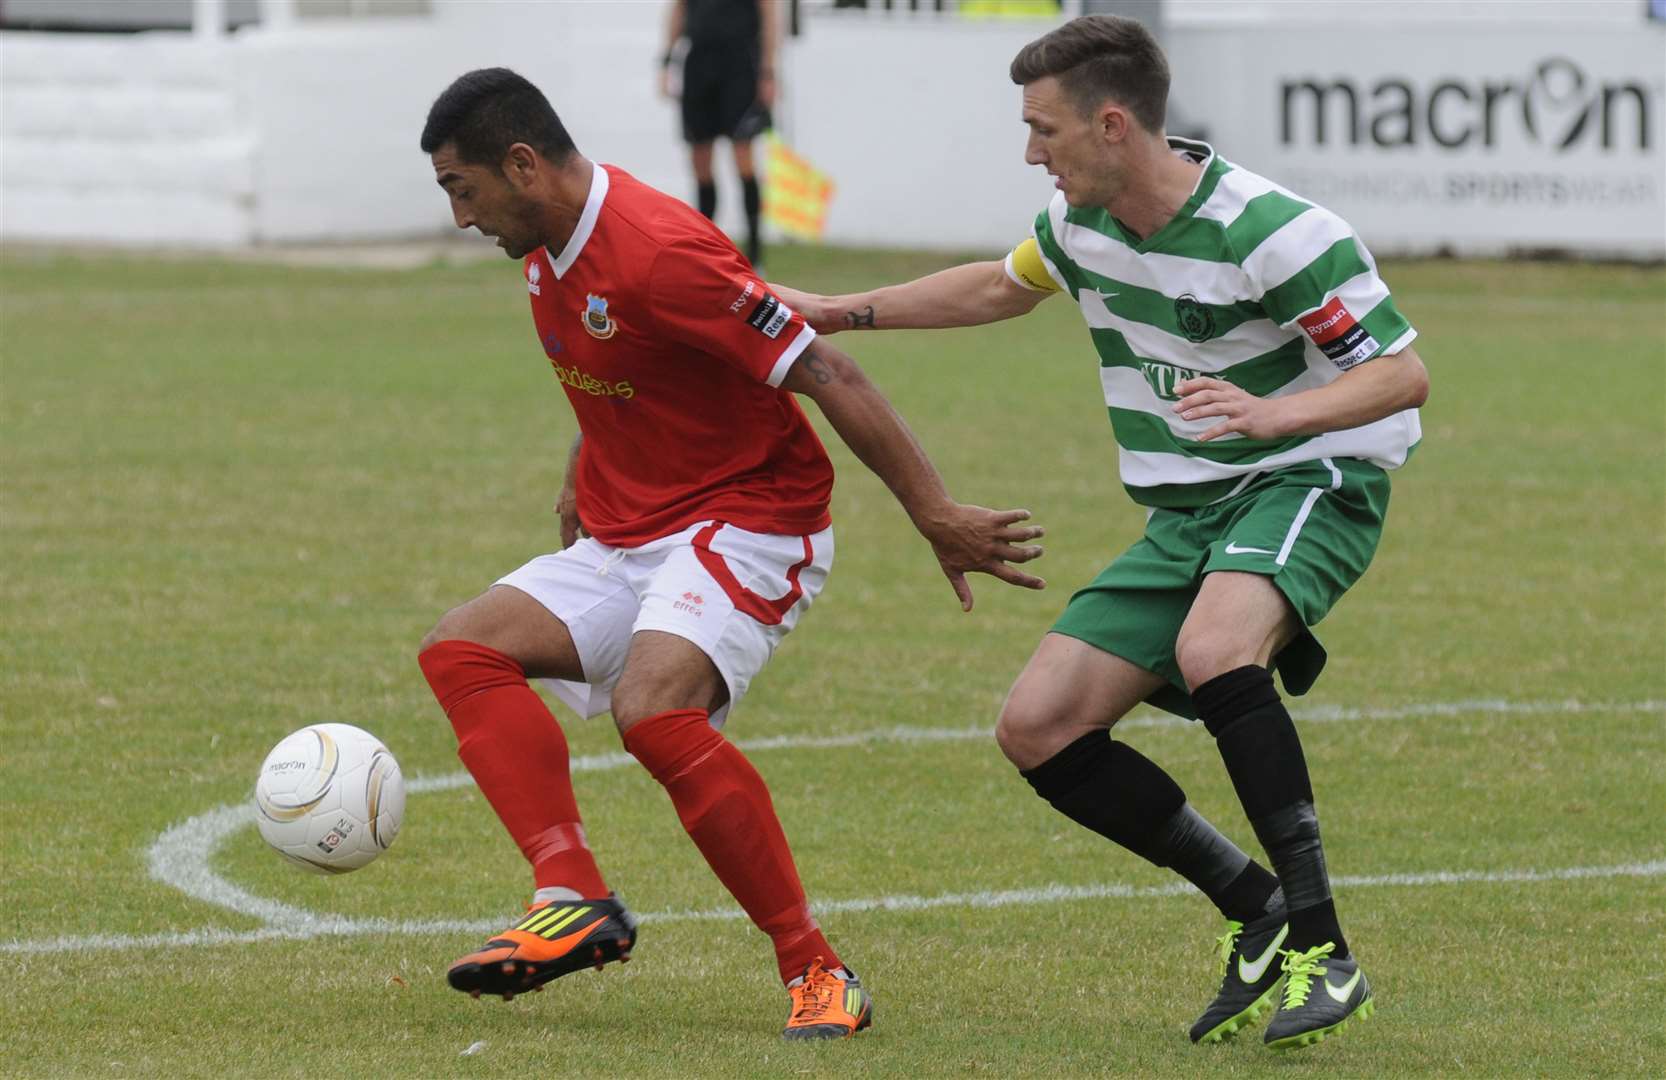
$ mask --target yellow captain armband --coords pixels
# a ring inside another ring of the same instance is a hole
[[[1048,271],[1034,236],[1026,239],[1009,254],[1006,260],[1006,269],[1009,275],[1020,284],[1033,290],[1052,293],[1060,291],[1060,287]]]

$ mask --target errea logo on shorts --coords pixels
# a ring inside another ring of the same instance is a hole
[[[701,595],[690,591],[685,591],[679,599],[673,602],[673,609],[688,612],[700,618],[703,614],[702,606],[705,601]]]

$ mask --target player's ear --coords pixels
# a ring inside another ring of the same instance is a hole
[[[1126,110],[1108,99],[1099,106],[1096,116],[1097,126],[1108,142],[1117,143],[1127,137],[1132,122]]]
[[[502,172],[510,181],[518,186],[526,186],[536,174],[539,162],[537,152],[527,144],[516,142],[509,147],[502,164]]]

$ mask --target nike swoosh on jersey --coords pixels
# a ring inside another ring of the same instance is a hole
[[[1269,549],[1264,549],[1252,547],[1244,547],[1238,546],[1235,542],[1229,541],[1225,548],[1225,553],[1229,555],[1248,554],[1258,554],[1273,555],[1277,553]]]
[[[1238,965],[1238,974],[1241,981],[1247,984],[1253,984],[1261,978],[1287,936],[1289,928],[1287,923],[1279,932],[1260,957],[1251,963],[1247,963],[1241,954]]]
[[[1339,987],[1330,984],[1327,977],[1324,981],[1326,990],[1332,999],[1340,1003],[1346,1003],[1362,974],[1361,969],[1356,968],[1354,974],[1346,983]]]

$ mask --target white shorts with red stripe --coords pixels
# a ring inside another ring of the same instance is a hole
[[[535,558],[495,583],[516,588],[539,601],[568,627],[585,674],[584,681],[545,680],[555,694],[582,716],[594,716],[609,710],[612,691],[622,672],[633,634],[647,629],[686,638],[710,657],[728,687],[729,703],[711,716],[718,727],[825,584],[835,551],[831,528],[803,537],[757,533],[709,520],[636,548],[614,548],[588,537],[563,551]]]

